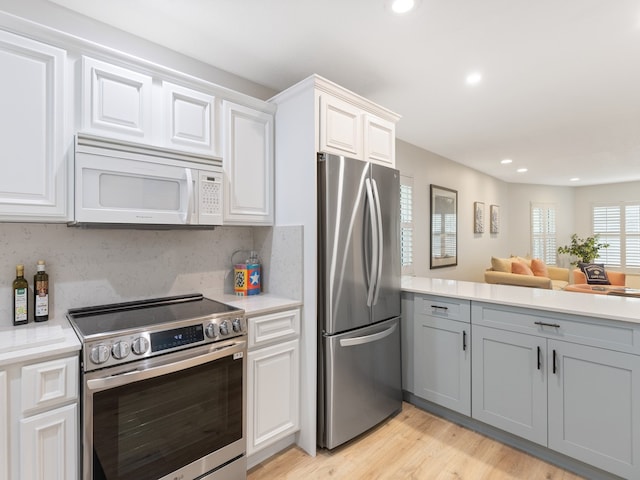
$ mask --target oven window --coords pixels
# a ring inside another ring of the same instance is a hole
[[[242,438],[243,361],[225,357],[219,360],[166,375],[99,392],[93,395],[93,408],[94,480],[144,479],[158,479],[233,442]]]

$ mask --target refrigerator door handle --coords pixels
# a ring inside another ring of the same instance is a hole
[[[374,302],[374,297],[376,289],[376,282],[379,277],[378,269],[379,270],[378,260],[379,254],[379,238],[378,225],[376,213],[376,205],[372,188],[371,180],[366,177],[365,182],[367,197],[367,203],[369,210],[369,216],[372,233],[372,249],[370,275],[368,281],[367,306],[371,307]]]
[[[394,333],[397,327],[396,323],[389,328],[380,332],[370,335],[365,336],[342,339],[341,338],[339,342],[341,347],[347,347],[361,345],[374,342],[382,339]]]
[[[382,272],[384,249],[383,233],[382,214],[381,215],[382,209],[380,203],[380,198],[377,183],[375,179],[372,180],[373,188],[373,192],[375,200],[376,218],[378,234],[378,244],[377,267],[377,275],[375,283],[375,292],[373,300],[373,305],[377,304],[380,288]]]

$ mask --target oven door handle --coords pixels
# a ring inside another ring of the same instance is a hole
[[[142,368],[102,378],[92,379],[86,381],[86,385],[89,390],[96,391],[107,389],[176,372],[184,369],[189,368],[220,359],[227,356],[239,354],[239,358],[242,358],[246,349],[246,341],[242,340],[216,348],[204,354],[170,363],[148,368]]]

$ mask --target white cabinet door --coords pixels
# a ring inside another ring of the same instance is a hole
[[[320,97],[319,150],[325,152],[349,157],[364,160],[363,147],[363,134],[362,130],[363,120],[363,111],[358,107],[339,99],[323,93]]]
[[[163,81],[162,87],[164,96],[164,136],[167,147],[213,155],[219,155],[218,148],[218,141],[216,133],[216,101],[215,96]]]
[[[248,353],[248,381],[247,456],[294,432],[299,429],[300,396],[299,363],[300,347],[298,339],[291,341],[255,350]]]
[[[8,408],[9,402],[7,382],[7,375],[5,371],[0,371],[0,480],[8,480],[9,478],[8,466],[9,454],[8,429],[9,425],[8,418],[9,413]]]
[[[414,327],[413,338],[414,365],[413,366],[415,395],[466,415],[471,415],[471,366],[470,343],[470,324],[426,315],[416,314]]]
[[[2,150],[2,174],[0,178],[0,220],[13,221],[65,221],[67,217],[67,164],[65,160],[65,121],[64,88],[66,52],[57,48],[6,32],[0,31],[0,100],[0,143]]]
[[[82,70],[83,74],[82,83],[82,129],[85,133],[89,133],[145,143],[151,142],[153,133],[152,120],[152,80],[150,76],[88,57],[82,57]]]
[[[364,134],[365,160],[380,164],[387,166],[395,167],[395,123],[367,114],[365,118]]]
[[[506,431],[540,444],[547,446],[547,378],[545,364],[546,339],[530,335],[473,325],[472,332],[472,360],[473,366],[472,389],[472,417]]]
[[[224,146],[223,165],[225,177],[224,194],[225,198],[223,223],[228,224],[261,225],[272,225],[274,218],[274,160],[273,137],[273,115],[230,102],[226,101],[223,104],[224,131]]]
[[[548,359],[549,391],[549,447],[555,450],[626,478],[640,478],[640,459],[638,454],[640,443],[640,356],[557,341],[549,340]]]
[[[76,480],[78,473],[77,432],[77,404],[73,404],[20,420],[20,458],[21,480]]]

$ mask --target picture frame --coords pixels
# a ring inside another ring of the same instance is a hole
[[[500,226],[500,207],[497,205],[490,205],[490,234],[498,234]]]
[[[474,202],[474,234],[480,234],[484,233],[484,202]]]
[[[430,269],[443,268],[457,265],[457,191],[452,189],[431,184],[430,189],[431,208],[430,211],[430,238],[431,240]]]

